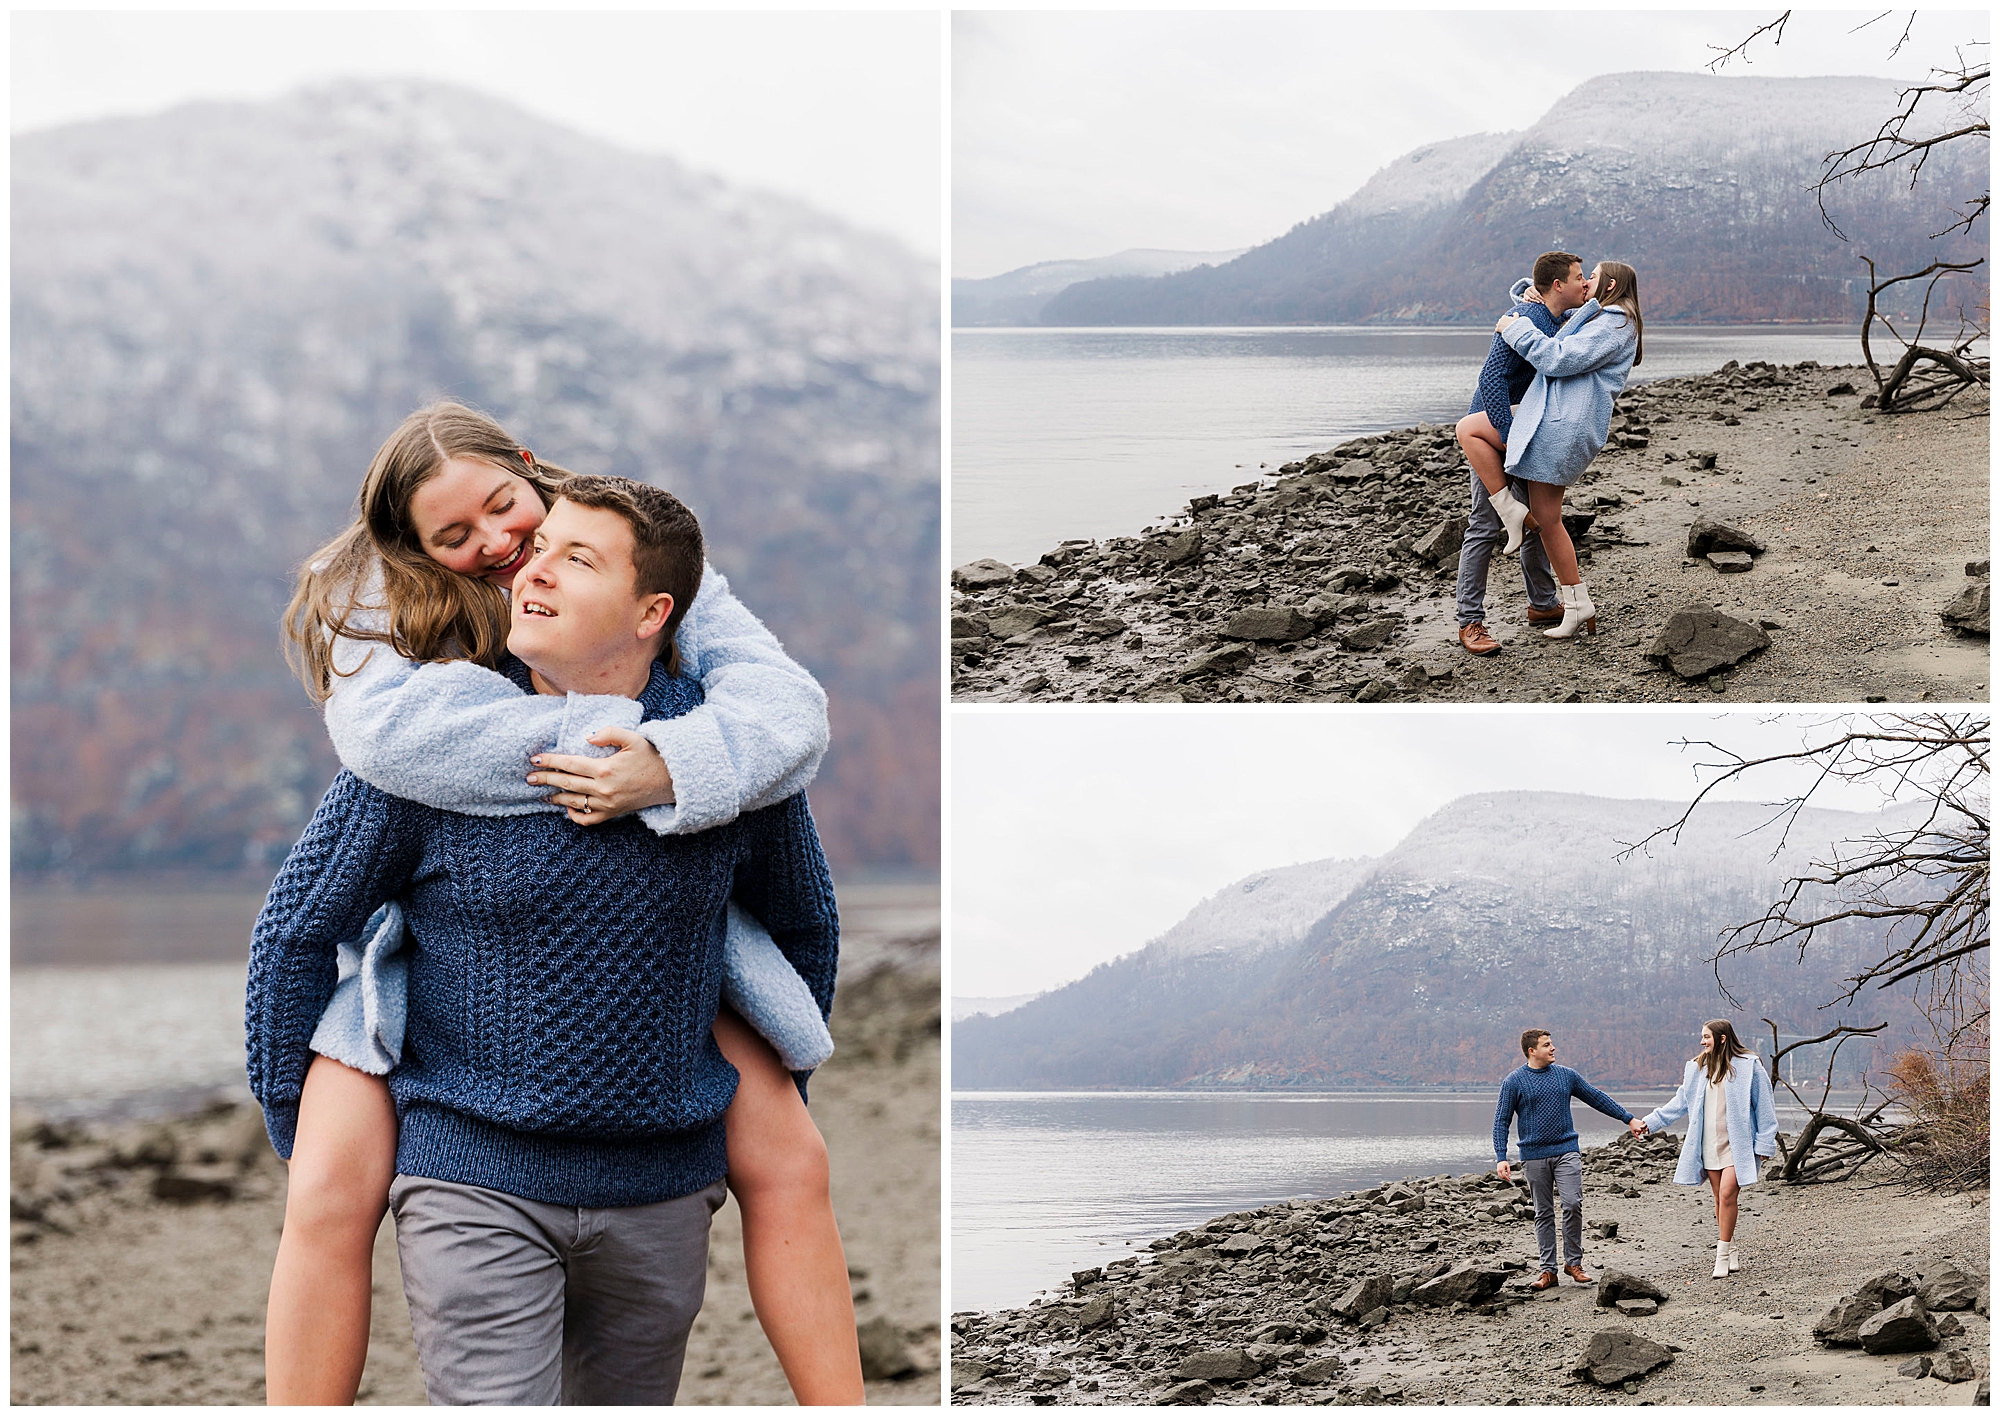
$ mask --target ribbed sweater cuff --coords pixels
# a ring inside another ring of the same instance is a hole
[[[591,1208],[619,1208],[660,1202],[700,1191],[726,1175],[725,1127],[720,1117],[699,1127],[640,1139],[593,1139],[540,1135],[511,1130],[470,1115],[419,1103],[411,1105],[402,1117],[397,1159],[399,1173],[477,1186],[544,1203]]]

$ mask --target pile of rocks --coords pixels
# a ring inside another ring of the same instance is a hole
[[[1965,563],[1968,585],[1940,611],[1941,620],[1947,628],[1961,635],[1984,638],[1990,637],[1990,558]]]
[[[97,1127],[17,1111],[12,1120],[10,1180],[11,1239],[15,1245],[35,1243],[48,1232],[69,1233],[104,1204],[228,1202],[267,1196],[276,1182],[276,1163],[257,1107],[220,1101],[193,1116],[173,1121],[139,1122]]]
[[[1953,1313],[1964,1311],[1988,1312],[1988,1291],[1962,1270],[1950,1268],[1929,1276],[1908,1276],[1893,1270],[1879,1274],[1840,1300],[1814,1325],[1813,1336],[1822,1345],[1859,1348],[1868,1354],[1919,1354],[1897,1368],[1902,1375],[1958,1383],[1979,1375],[1975,1360],[1965,1349],[1965,1329]]]
[[[1535,1298],[1533,1252],[1532,1205],[1523,1182],[1503,1182],[1491,1173],[1406,1180],[1326,1200],[1291,1202],[1224,1216],[1151,1244],[1152,1253],[1077,1272],[1062,1294],[1024,1309],[953,1316],[953,1402],[1201,1404],[1225,1395],[1233,1402],[1364,1404],[1401,1400],[1401,1384],[1368,1372],[1430,1315],[1496,1318]],[[1665,1136],[1621,1139],[1591,1154],[1592,1187],[1617,1191],[1670,1178],[1679,1142]],[[1585,1379],[1622,1386],[1667,1361],[1672,1349],[1637,1338],[1598,1351],[1595,1337],[1576,1362]],[[1665,1287],[1615,1268],[1605,1274],[1597,1302],[1635,1318],[1667,1299]],[[1617,1224],[1596,1225],[1599,1243],[1618,1244]]]
[[[1355,439],[1227,492],[1194,497],[1183,511],[1134,536],[1064,542],[1029,566],[980,559],[953,571],[950,630],[953,690],[956,695],[1142,701],[1203,701],[1241,697],[1377,700],[1416,696],[1453,675],[1456,658],[1414,641],[1408,627],[1421,605],[1451,594],[1466,528],[1470,473],[1449,424],[1426,424]],[[1703,420],[1732,425],[1767,398],[1821,403],[1832,374],[1809,361],[1792,368],[1732,363],[1716,374],[1659,381],[1622,395],[1599,470],[1608,477],[1650,444],[1655,425]],[[1665,622],[1647,657],[1685,678],[1704,678],[1770,646],[1766,625],[1740,622],[1693,602]],[[1615,519],[1639,493],[1593,488],[1589,479],[1570,490],[1564,520],[1586,569],[1595,550],[1646,543],[1626,536]],[[1703,517],[1688,530],[1687,555],[1724,575],[1750,570],[1765,543],[1741,527]],[[1659,453],[1669,488],[1729,472],[1714,449]]]

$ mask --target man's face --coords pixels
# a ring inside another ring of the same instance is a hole
[[[1588,283],[1584,275],[1581,262],[1576,262],[1571,265],[1568,275],[1554,284],[1544,297],[1549,308],[1558,312],[1579,307],[1589,298],[1587,293]]]
[[[580,668],[618,655],[659,632],[671,610],[672,596],[637,594],[633,532],[623,516],[611,510],[579,506],[559,498],[533,535],[533,558],[518,571],[514,582],[509,650],[546,676],[567,677],[563,670]]]
[[[1544,1034],[1531,1049],[1528,1056],[1530,1064],[1538,1069],[1551,1065],[1555,1057],[1556,1051],[1552,1036]]]

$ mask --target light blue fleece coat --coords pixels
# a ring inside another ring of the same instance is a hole
[[[1732,1059],[1730,1074],[1723,1081],[1731,1156],[1739,1185],[1751,1185],[1759,1179],[1759,1158],[1767,1159],[1776,1154],[1777,1121],[1772,1086],[1760,1060],[1753,1055]],[[1698,1059],[1690,1059],[1685,1067],[1683,1081],[1674,1097],[1642,1119],[1649,1132],[1663,1132],[1683,1116],[1688,1117],[1688,1129],[1681,1148],[1673,1182],[1684,1185],[1698,1185],[1707,1182],[1702,1162],[1702,1142],[1708,1081]]]
[[[1544,334],[1527,318],[1516,319],[1499,337],[1538,370],[1508,433],[1506,473],[1525,480],[1567,486],[1576,481],[1600,452],[1608,436],[1615,397],[1622,390],[1637,352],[1637,331],[1628,315],[1620,309],[1603,310],[1594,299],[1580,308],[1553,338]]]
[[[793,795],[810,783],[828,743],[825,693],[733,595],[719,572],[705,566],[702,585],[676,636],[685,672],[701,681],[707,701],[682,717],[644,722],[638,701],[615,696],[526,694],[500,673],[470,663],[414,664],[378,644],[336,641],[334,693],[326,704],[327,730],[344,765],[367,783],[393,795],[464,814],[498,816],[560,810],[543,800],[549,789],[526,783],[530,756],[546,750],[598,758],[614,751],[586,741],[603,726],[636,729],[657,747],[672,772],[677,803],[639,812],[644,823],[661,835],[702,831]],[[360,939],[338,945],[339,983],[313,1037],[313,1050],[374,1075],[386,1074],[400,1059],[405,1011],[402,919],[391,904],[371,918]],[[790,1071],[810,1070],[830,1057],[833,1044],[809,989],[757,921],[732,905],[726,935],[724,999],[769,1042]]]

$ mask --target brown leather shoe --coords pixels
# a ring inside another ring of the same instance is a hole
[[[1541,1291],[1555,1288],[1558,1283],[1558,1275],[1553,1271],[1543,1271],[1538,1278],[1529,1286],[1532,1291]]]
[[[1545,625],[1559,623],[1563,617],[1563,608],[1559,605],[1546,609],[1541,609],[1531,605],[1526,612],[1526,622],[1532,626]]]
[[[1475,622],[1460,627],[1458,634],[1459,642],[1472,655],[1482,657],[1497,653],[1501,646],[1489,633],[1483,623]]]
[[[1595,1279],[1588,1275],[1579,1263],[1566,1266],[1565,1271],[1575,1284],[1586,1285],[1594,1283]]]

